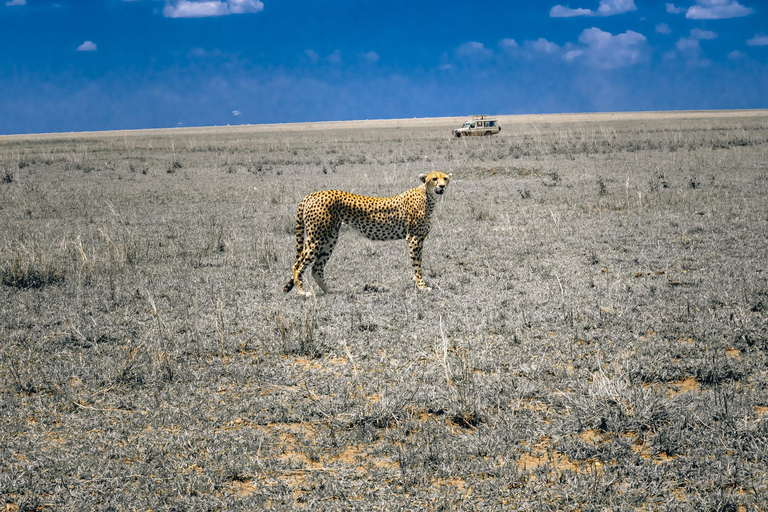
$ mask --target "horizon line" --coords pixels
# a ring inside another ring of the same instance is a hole
[[[164,132],[201,131],[215,129],[240,129],[247,128],[256,130],[274,128],[300,128],[307,129],[337,127],[332,125],[349,125],[348,128],[353,128],[360,124],[383,123],[387,124],[386,128],[399,127],[397,123],[416,122],[423,126],[445,124],[469,117],[476,114],[431,117],[404,117],[369,119],[306,121],[248,124],[207,125],[96,130],[49,132],[33,132],[0,134],[0,141],[4,140],[31,137],[102,135],[113,136],[146,132]],[[621,115],[625,116],[644,117],[661,114],[675,116],[695,115],[697,117],[705,117],[709,115],[768,114],[768,107],[764,108],[734,109],[649,110],[599,111],[563,112],[515,114],[491,114],[490,116],[514,123],[516,118],[526,123],[530,117],[548,118],[567,116],[601,117]],[[569,121],[561,118],[561,122]]]

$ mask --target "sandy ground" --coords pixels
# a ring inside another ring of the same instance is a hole
[[[124,136],[128,134],[146,135],[155,133],[159,135],[173,135],[219,133],[227,132],[234,133],[253,133],[314,130],[326,130],[409,127],[460,127],[469,116],[450,117],[338,121],[252,125],[238,125],[152,129],[140,130],[125,130],[94,132],[75,132],[44,134],[0,135],[0,141],[62,137],[69,138],[101,136]],[[630,120],[687,119],[741,117],[756,117],[768,115],[768,109],[749,110],[668,111],[632,112],[578,113],[503,115],[496,116],[502,126],[511,125],[546,123],[595,122]]]

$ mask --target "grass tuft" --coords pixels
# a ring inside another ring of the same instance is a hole
[[[19,289],[38,288],[59,284],[64,281],[66,274],[64,268],[55,265],[47,261],[39,254],[32,254],[28,256],[17,255],[16,257],[5,260],[0,265],[0,280],[3,285]]]

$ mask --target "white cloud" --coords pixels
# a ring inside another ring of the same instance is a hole
[[[702,67],[711,64],[710,60],[702,57],[703,51],[700,42],[702,40],[711,40],[717,38],[718,34],[712,31],[697,29],[692,29],[688,37],[679,39],[676,43],[676,48],[685,58],[689,66]]]
[[[690,37],[694,39],[703,40],[711,40],[716,38],[719,36],[715,32],[707,30],[702,30],[695,28],[690,31]]]
[[[582,31],[578,39],[578,43],[567,43],[562,47],[543,38],[533,41],[525,41],[524,46],[528,51],[527,55],[530,56],[532,52],[556,56],[567,62],[579,61],[590,67],[602,69],[612,69],[634,65],[647,60],[649,50],[646,37],[638,32],[628,31],[614,35],[595,27],[591,27]]]
[[[319,54],[315,51],[311,49],[307,49],[306,51],[305,49],[305,55],[309,60],[312,64],[316,64],[320,59]]]
[[[538,40],[534,41],[526,41],[525,44],[530,47],[535,51],[548,54],[552,54],[556,53],[561,49],[558,45],[543,38],[539,38]]]
[[[596,11],[585,8],[572,8],[561,5],[556,5],[550,9],[550,17],[556,18],[561,17],[592,16],[610,16],[632,11],[637,9],[633,0],[600,0],[600,3]]]
[[[225,52],[219,49],[208,50],[200,47],[196,47],[189,50],[187,56],[193,63],[207,65],[216,64],[231,66],[242,63],[241,57],[236,54]]]
[[[683,7],[677,7],[672,3],[666,3],[665,5],[667,13],[672,14],[679,14],[684,12],[687,10]]]
[[[697,52],[701,50],[701,46],[698,40],[690,38],[682,38],[676,42],[676,46],[678,50],[683,51],[697,51]]]
[[[748,16],[753,13],[753,9],[743,6],[736,0],[696,0],[696,4],[687,10],[686,15],[686,19],[721,19]]]
[[[517,42],[511,38],[505,38],[499,41],[498,46],[502,49],[507,51],[511,51],[516,50],[519,46]]]
[[[76,51],[85,52],[92,52],[97,50],[97,46],[94,42],[90,41],[86,41],[79,45],[76,49]]]
[[[460,57],[473,58],[486,58],[491,56],[493,51],[485,47],[483,43],[471,41],[462,44],[454,50],[455,54]]]
[[[555,18],[563,18],[581,16],[587,16],[594,15],[593,11],[589,9],[582,8],[578,8],[574,9],[560,5],[556,5],[551,8],[550,13],[550,17]]]
[[[209,50],[211,51],[198,47],[194,47],[188,53],[189,58],[204,59],[218,59],[224,57],[229,56],[223,52],[219,49]]]
[[[372,63],[377,63],[380,59],[380,57],[378,53],[374,51],[368,51],[370,52],[363,53],[360,55],[361,59],[367,62]]]
[[[8,6],[22,6],[26,5],[26,0],[8,0],[10,1],[6,1],[5,5]]]
[[[264,7],[263,3],[259,0],[226,0],[229,7],[231,14],[255,13],[262,11]]]
[[[701,50],[700,40],[711,40],[718,37],[717,33],[708,30],[692,29],[688,37],[679,39],[676,44],[677,49],[681,51],[691,51],[696,52],[696,58]]]
[[[344,64],[344,63],[340,49],[337,49],[326,57],[326,60],[329,64],[339,66]]]
[[[625,13],[626,12],[634,11],[638,8],[634,5],[634,0],[601,0],[600,5],[597,11],[598,15],[603,16],[608,16]]]
[[[757,35],[757,33],[754,37],[746,41],[747,45],[754,46],[768,46],[768,36],[764,35]]]
[[[657,33],[662,34],[670,34],[671,30],[669,26],[665,23],[660,23],[656,25],[655,29]]]
[[[182,0],[174,4],[167,4],[163,10],[163,16],[170,18],[182,18],[203,17],[220,16],[229,14],[228,4],[217,1],[195,2],[192,1]]]
[[[566,52],[564,56],[563,57],[564,60],[568,61],[572,61],[584,55],[584,51],[582,50],[573,50]]]
[[[616,35],[603,31],[595,27],[583,30],[578,40],[583,46],[580,50],[587,62],[596,67],[603,69],[611,69],[634,65],[643,61],[647,55],[647,40],[644,35],[630,30]],[[575,55],[572,50],[570,54]]]
[[[163,10],[163,16],[170,18],[188,18],[205,17],[224,16],[232,14],[254,13],[262,11],[264,7],[263,3],[259,0],[226,0],[222,1],[216,0],[202,1],[178,0],[172,3],[166,4]]]
[[[746,58],[746,54],[740,51],[736,50],[735,50],[728,53],[728,59],[731,60],[741,60]]]

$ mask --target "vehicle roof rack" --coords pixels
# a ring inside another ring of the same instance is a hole
[[[479,115],[474,115],[470,116],[472,120],[473,119],[480,120],[491,117],[490,115],[486,114],[481,114]]]

